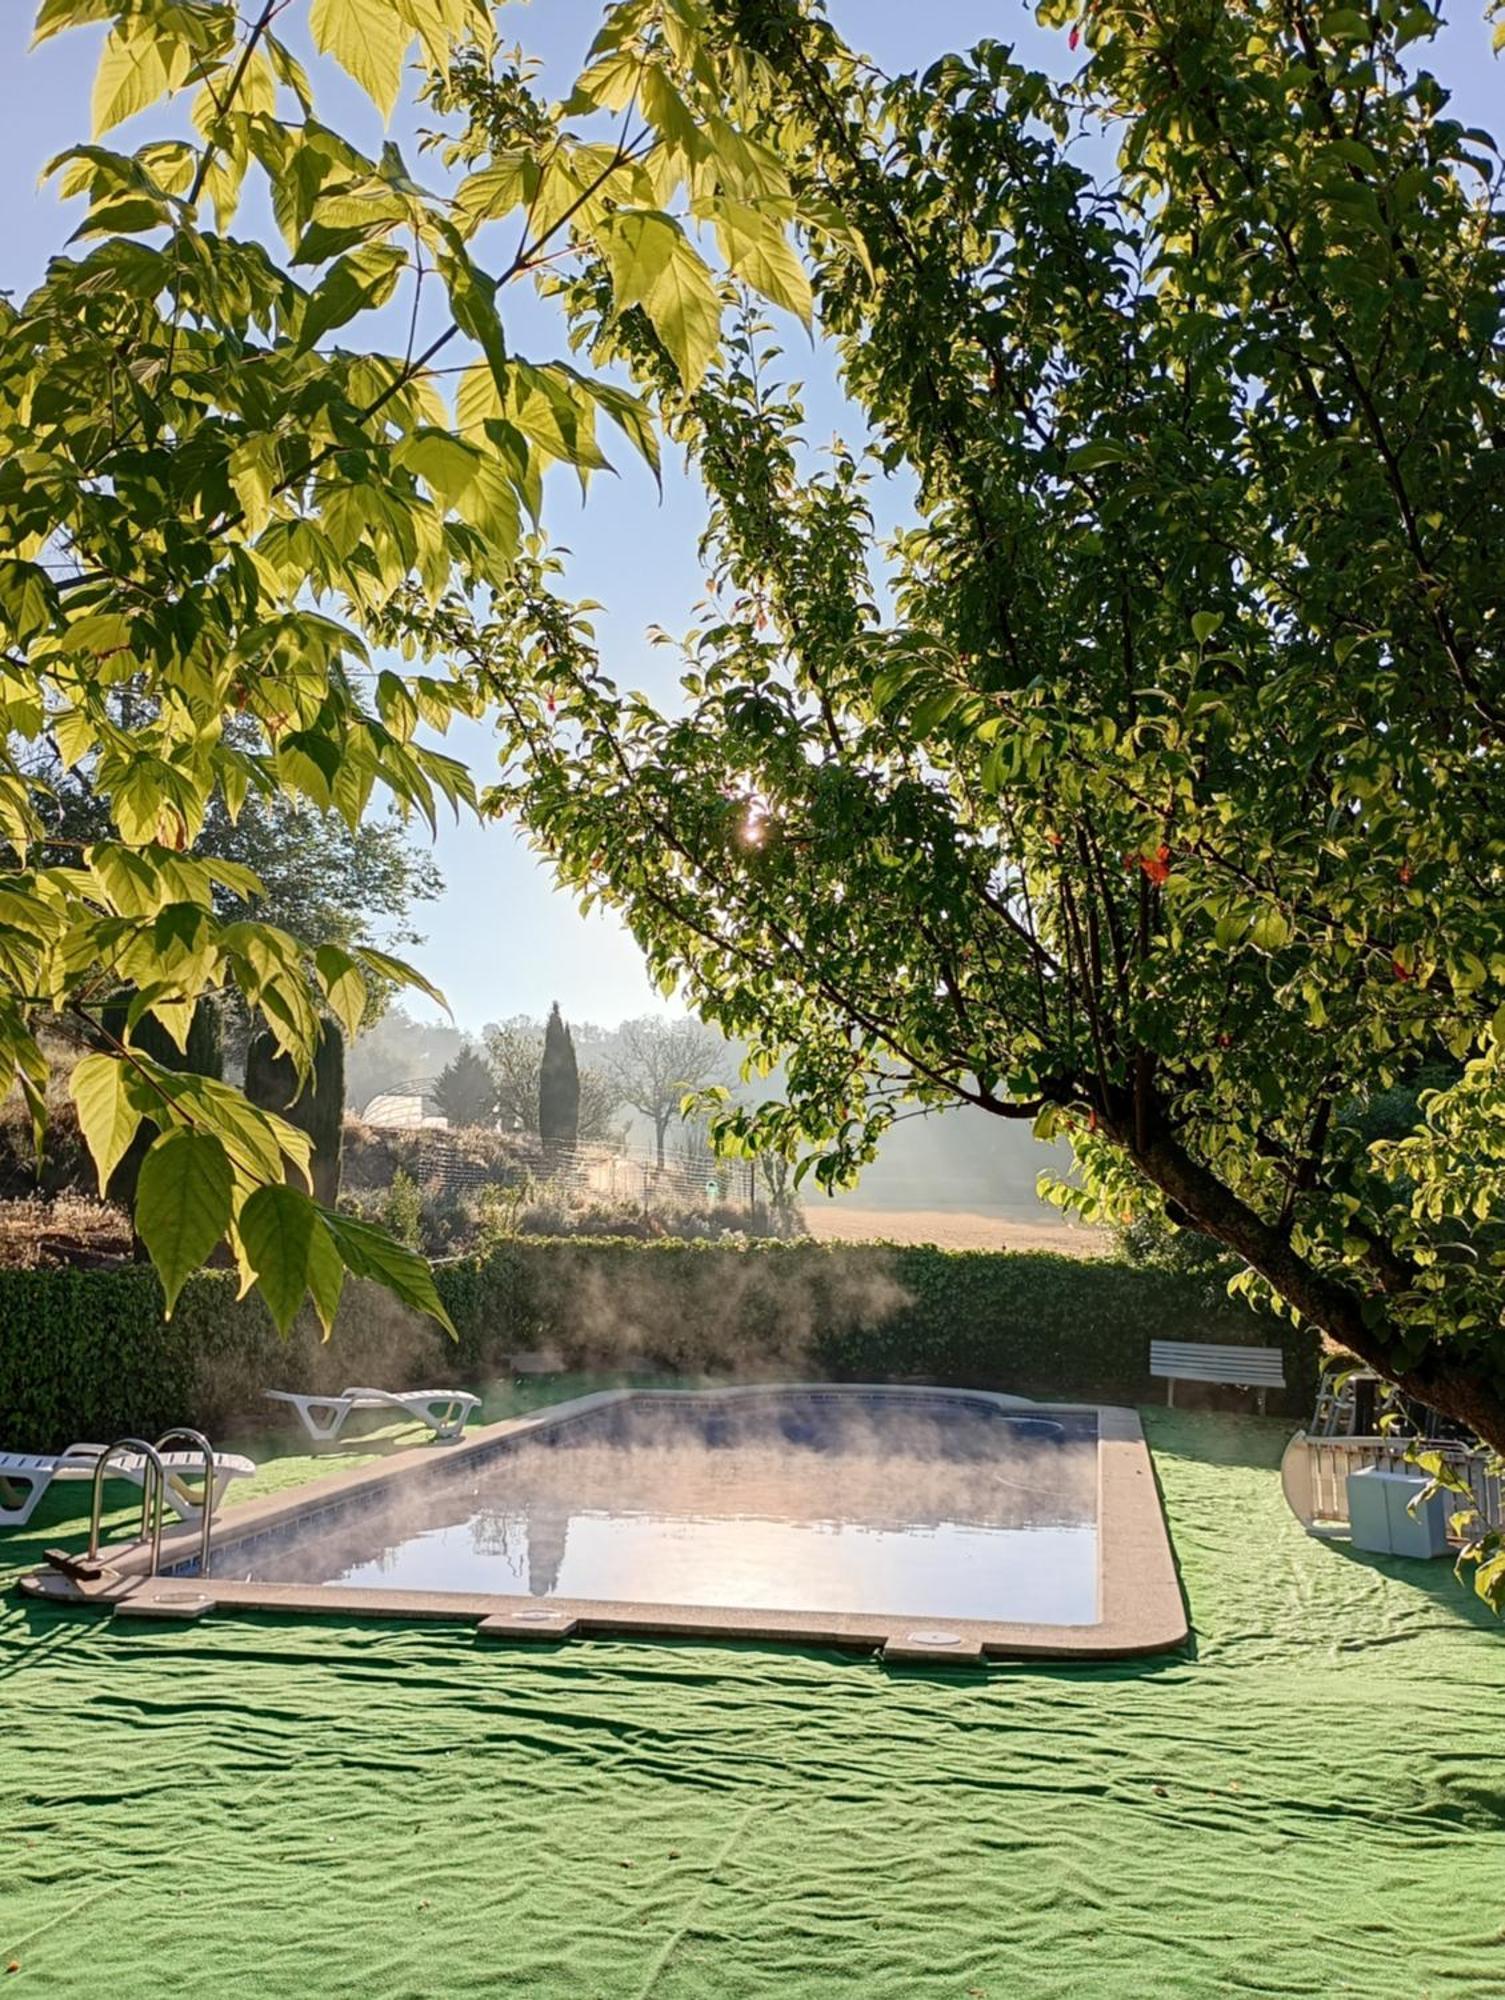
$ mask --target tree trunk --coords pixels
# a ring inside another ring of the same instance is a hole
[[[1472,1368],[1455,1364],[1435,1347],[1410,1364],[1399,1360],[1397,1335],[1376,1305],[1383,1297],[1383,1284],[1371,1299],[1313,1267],[1293,1250],[1287,1237],[1247,1206],[1152,1120],[1138,1143],[1124,1142],[1146,1177],[1187,1212],[1197,1227],[1228,1246],[1263,1277],[1314,1326],[1419,1401],[1463,1423],[1496,1448],[1505,1452],[1505,1388]]]

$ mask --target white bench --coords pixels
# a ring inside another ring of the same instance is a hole
[[[1272,1347],[1151,1340],[1150,1347],[1150,1376],[1167,1380],[1167,1405],[1174,1408],[1174,1385],[1177,1380],[1222,1383],[1258,1391],[1260,1415],[1265,1413],[1267,1390],[1285,1388],[1282,1350]]]

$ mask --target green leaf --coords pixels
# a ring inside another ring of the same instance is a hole
[[[1340,8],[1323,15],[1321,24],[1322,32],[1327,40],[1337,42],[1359,42],[1367,40],[1370,34],[1370,25],[1364,14],[1354,9]]]
[[[311,222],[299,238],[291,262],[296,266],[321,264],[353,247],[390,234],[398,219],[390,214],[378,214],[360,221],[336,225],[316,220]]]
[[[159,37],[147,26],[125,34],[117,26],[106,40],[95,75],[92,103],[92,130],[95,138],[154,103],[187,73],[186,52]],[[169,50],[174,58],[172,70],[169,66]]]
[[[332,1331],[345,1280],[345,1266],[321,1211],[309,1241],[308,1274],[309,1290],[326,1339]]]
[[[273,1114],[250,1104],[241,1091],[215,1078],[165,1070],[140,1058],[152,1071],[161,1091],[202,1127],[212,1128],[233,1164],[257,1179],[281,1180],[287,1159],[305,1175],[311,1146],[309,1136]]]
[[[326,811],[331,805],[331,787],[338,772],[341,760],[338,747],[326,737],[311,732],[299,731],[286,736],[280,744],[276,760],[278,775],[287,788],[300,792]]]
[[[499,388],[505,389],[507,378],[507,349],[502,327],[495,305],[496,281],[478,268],[467,253],[458,232],[446,224],[444,231],[450,249],[440,252],[435,261],[448,289],[451,312],[458,327],[482,347]]]
[[[660,445],[652,411],[644,400],[611,383],[592,382],[585,385],[598,405],[619,427],[647,462],[658,484],[662,489]]]
[[[716,207],[713,218],[723,255],[732,271],[768,300],[796,314],[808,328],[812,323],[813,304],[810,282],[778,218],[747,205],[722,200]]]
[[[424,1259],[373,1226],[344,1215],[323,1211],[325,1223],[347,1268],[356,1275],[380,1283],[403,1302],[433,1318],[457,1339],[456,1331],[439,1298],[430,1268]]]
[[[721,305],[709,270],[675,221],[658,211],[635,211],[613,217],[603,231],[618,310],[641,305],[677,366],[686,389],[697,388],[719,344]]]
[[[357,960],[378,977],[400,986],[412,986],[433,1000],[449,1014],[449,1005],[442,992],[408,963],[388,953],[369,947],[362,947],[356,953]]]
[[[910,715],[910,726],[916,738],[923,740],[943,721],[947,718],[963,699],[967,691],[959,687],[943,687],[929,692],[915,702]]]
[[[43,0],[35,18],[32,41],[33,49],[69,27],[109,20],[116,11],[116,0]]]
[[[69,1089],[78,1113],[80,1128],[96,1166],[101,1197],[105,1195],[111,1177],[128,1149],[141,1122],[142,1112],[130,1099],[128,1065],[113,1055],[95,1052],[76,1063],[69,1080]]]
[[[477,363],[466,369],[460,378],[456,394],[455,411],[456,423],[465,440],[474,446],[483,446],[487,435],[486,424],[501,417],[503,390],[489,364]]]
[[[1126,462],[1132,456],[1125,446],[1109,442],[1098,442],[1079,447],[1069,454],[1066,462],[1069,469],[1075,471],[1090,471],[1104,466]]]
[[[529,199],[537,185],[538,165],[531,154],[516,150],[501,154],[493,164],[467,177],[458,190],[455,199],[455,209],[463,225],[462,234],[471,235],[483,222],[506,215]]]
[[[1194,635],[1199,645],[1205,644],[1218,630],[1224,621],[1221,613],[1210,611],[1199,611],[1192,616],[1191,624]]]
[[[425,481],[437,499],[447,507],[454,507],[475,481],[479,461],[477,451],[472,446],[448,432],[425,426],[402,441],[395,450],[396,461]]]
[[[306,117],[313,109],[313,94],[307,74],[303,66],[285,45],[276,37],[269,33],[263,38],[276,79],[293,91]]]
[[[247,438],[231,453],[227,468],[230,483],[243,514],[247,533],[253,537],[259,533],[269,517],[280,470],[280,461],[277,440],[272,436],[261,434]]]
[[[255,1271],[258,1286],[280,1334],[288,1333],[308,1287],[311,1245],[316,1226],[323,1227],[312,1199],[283,1183],[258,1188],[243,1205],[238,1221],[238,1232],[250,1267]]]
[[[347,323],[361,312],[380,307],[391,297],[407,261],[406,252],[396,244],[369,243],[344,255],[331,267],[308,299],[296,349],[298,353],[310,351],[323,335]]]
[[[135,1224],[163,1284],[168,1318],[187,1277],[201,1266],[225,1234],[230,1222],[233,1182],[231,1166],[218,1138],[180,1127],[161,1136],[148,1153],[140,1173]]]
[[[0,559],[0,631],[8,632],[17,643],[24,644],[50,626],[59,609],[58,593],[51,580],[38,565],[13,559]]]
[[[309,15],[309,29],[316,49],[333,57],[367,93],[386,118],[390,118],[400,91],[404,58],[414,31],[392,0],[314,0]]]
[[[556,364],[535,365],[519,358],[512,365],[506,415],[519,431],[552,458],[582,471],[610,469],[595,440],[595,399],[587,393],[573,371]]]
[[[1261,912],[1255,919],[1249,933],[1252,942],[1258,949],[1268,952],[1274,952],[1284,948],[1291,940],[1293,933],[1292,928],[1282,911],[1273,906]]]
[[[44,1166],[46,1137],[49,1120],[49,1109],[45,1090],[42,1085],[30,1075],[24,1073],[19,1079],[22,1095],[29,1111],[33,1145],[33,1156],[36,1175],[40,1178]]]
[[[319,946],[315,956],[316,969],[329,1006],[348,1037],[353,1038],[358,1032],[364,1020],[367,1001],[366,983],[357,965],[347,952],[332,944]]]

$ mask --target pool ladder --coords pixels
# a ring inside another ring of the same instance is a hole
[[[157,1576],[160,1565],[167,1474],[162,1455],[164,1448],[175,1441],[184,1441],[202,1452],[205,1465],[198,1574],[207,1578],[210,1565],[210,1545],[216,1485],[216,1463],[212,1445],[200,1431],[185,1427],[175,1427],[163,1433],[154,1445],[135,1437],[118,1438],[101,1453],[94,1470],[87,1564],[96,1568],[100,1563],[99,1547],[105,1478],[111,1459],[124,1452],[142,1458],[144,1465],[140,1544],[149,1548],[148,1578]]]

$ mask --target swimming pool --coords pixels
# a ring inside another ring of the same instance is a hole
[[[1161,1650],[1185,1639],[1185,1618],[1147,1451],[1132,1410],[1039,1404],[990,1392],[895,1386],[798,1385],[604,1392],[486,1428],[459,1445],[405,1450],[385,1462],[230,1510],[215,1528],[209,1577],[199,1578],[191,1539],[179,1536],[158,1577],[133,1576],[126,1558],[112,1596],[122,1614],[195,1616],[214,1606],[469,1620],[490,1638],[558,1638],[612,1631],[765,1638],[881,1647],[887,1658],[944,1658],[1040,1653],[1076,1656]]]
[[[640,1395],[500,1445],[451,1474],[323,1523],[317,1515],[233,1546],[214,1566],[221,1578],[382,1589],[483,1592],[544,1602],[559,1599],[1085,1625],[1097,1622],[1097,1433],[1094,1413],[1027,1414],[961,1395],[918,1398],[795,1389],[751,1397]]]

